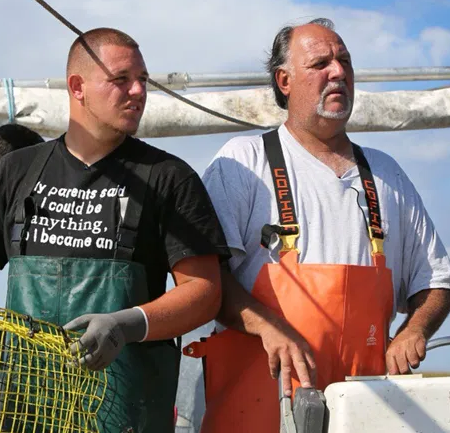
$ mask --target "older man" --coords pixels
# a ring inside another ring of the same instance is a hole
[[[101,432],[115,433],[132,432],[173,432],[173,410],[177,385],[180,352],[173,339],[212,319],[219,311],[221,296],[219,258],[229,256],[224,237],[211,203],[200,179],[189,166],[178,158],[134,138],[145,107],[148,72],[138,45],[131,37],[115,29],[99,28],[87,32],[75,40],[69,52],[67,67],[67,82],[70,104],[70,119],[67,133],[53,141],[11,153],[0,161],[0,269],[9,261],[7,306],[15,311],[74,329],[86,329],[79,341],[72,346],[73,354],[80,356],[80,363],[96,371],[107,367],[108,385],[106,398],[96,418]],[[170,271],[177,286],[166,294],[166,281]],[[19,431],[16,424],[11,431]]]
[[[425,344],[447,316],[450,304],[450,265],[445,250],[414,186],[395,161],[380,151],[363,149],[352,143],[345,129],[353,107],[354,77],[350,53],[328,19],[320,19],[301,26],[283,28],[276,37],[268,64],[278,105],[288,111],[288,119],[279,129],[260,136],[234,138],[223,147],[205,173],[204,180],[234,255],[229,261],[231,272],[223,271],[224,299],[218,320],[229,328],[190,348],[193,356],[206,356],[206,412],[201,430],[208,433],[279,432],[279,416],[276,378],[280,368],[287,396],[295,386],[324,388],[330,383],[343,380],[346,375],[405,374],[425,357]],[[387,351],[389,324],[397,311],[408,312],[407,317]]]

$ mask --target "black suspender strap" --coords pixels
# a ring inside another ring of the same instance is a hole
[[[148,189],[149,182],[155,159],[156,152],[150,157],[145,157],[147,150],[142,143],[142,158],[141,162],[133,162],[129,160],[125,162],[125,173],[124,177],[127,181],[126,183],[128,191],[127,197],[119,198],[119,204],[120,218],[117,231],[114,259],[132,261],[137,239],[140,221]],[[182,345],[182,337],[180,336],[175,339],[175,346],[181,351]],[[157,344],[160,342],[151,342]]]
[[[295,249],[295,242],[299,235],[299,227],[294,207],[294,203],[285,161],[282,150],[281,144],[277,129],[264,134],[263,135],[264,148],[269,164],[275,189],[275,193],[279,216],[280,225],[264,225],[262,232],[261,243],[265,248],[269,247],[271,236],[276,233],[284,243],[281,252],[288,251]]]
[[[381,217],[379,202],[379,197],[376,188],[375,182],[368,162],[363,153],[362,149],[357,145],[353,143],[353,150],[356,161],[358,167],[361,180],[364,191],[369,213],[369,226],[368,224],[369,237],[372,244],[372,254],[383,254],[384,233],[382,228]]]
[[[152,167],[151,161],[135,163],[127,160],[123,179],[128,178],[127,188],[129,197],[119,199],[120,215],[116,238],[116,245],[115,258],[132,261],[132,257],[135,249],[138,228],[144,203]],[[24,179],[19,188],[14,224],[11,235],[11,256],[26,254],[26,237],[33,215],[37,214],[36,205],[31,194],[48,160],[56,147],[57,139],[38,146],[40,146]],[[142,158],[148,160],[145,156],[146,150],[142,149]],[[115,165],[114,169],[119,169]]]
[[[119,198],[120,219],[118,225],[114,258],[123,260],[132,261],[134,251],[138,234],[138,229],[146,196],[150,176],[153,165],[148,163],[134,163],[128,160],[125,164],[128,194],[129,197]]]
[[[271,236],[276,233],[281,239],[284,244],[281,252],[295,249],[295,242],[299,235],[299,227],[294,207],[293,197],[286,166],[277,129],[263,134],[264,148],[269,164],[273,180],[279,216],[280,225],[263,225],[261,243],[265,248],[269,247]],[[373,254],[383,254],[384,233],[382,227],[378,193],[370,167],[360,147],[353,143],[353,150],[362,183],[369,212],[369,223],[368,228]]]
[[[18,190],[17,205],[15,215],[15,220],[11,235],[11,256],[24,255],[26,248],[26,235],[29,229],[33,215],[37,213],[35,202],[31,195],[34,188],[40,177],[47,162],[54,150],[58,140],[53,140],[40,145],[34,159],[29,168],[25,177]]]

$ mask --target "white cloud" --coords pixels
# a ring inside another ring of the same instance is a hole
[[[357,67],[416,66],[444,64],[449,58],[448,30],[438,28],[423,29],[421,36],[410,37],[407,32],[408,22],[404,15],[343,7],[331,3],[295,3],[291,0],[189,0],[175,0],[163,2],[152,0],[80,0],[76,1],[54,0],[51,5],[82,30],[100,26],[108,26],[120,28],[137,39],[141,46],[150,71],[159,72],[183,71],[204,72],[262,70],[266,51],[270,46],[276,31],[287,23],[302,22],[322,15],[332,18],[350,49]],[[1,14],[11,16],[0,29],[0,37],[8,42],[8,50],[2,51],[2,63],[8,72],[7,76],[35,77],[63,75],[67,51],[75,35],[65,28],[37,4],[26,0],[9,1],[8,8]],[[21,16],[20,27],[17,26],[16,16]]]
[[[429,46],[430,57],[433,64],[438,65],[442,65],[448,57],[450,53],[450,31],[442,28],[435,27],[425,29],[421,33],[420,38],[424,45]]]

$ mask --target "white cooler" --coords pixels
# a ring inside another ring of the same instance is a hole
[[[326,403],[329,413],[327,433],[450,433],[450,377],[424,378],[420,375],[410,375],[408,376],[385,376],[361,378],[347,378],[347,382],[336,383],[327,387],[325,391]]]

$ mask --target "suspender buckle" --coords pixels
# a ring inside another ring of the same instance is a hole
[[[291,225],[283,225],[281,226],[285,234],[280,234],[279,237],[282,242],[282,247],[280,253],[284,252],[288,252],[294,250],[300,253],[300,251],[295,247],[296,241],[299,237],[300,233],[300,229],[298,224]]]
[[[384,241],[384,234],[382,229],[381,228],[369,226],[369,236],[372,246],[372,255],[377,254],[384,254],[384,247],[383,249]]]
[[[384,254],[383,246],[384,240],[382,239],[374,238],[371,240],[372,246],[372,255],[377,254]]]

